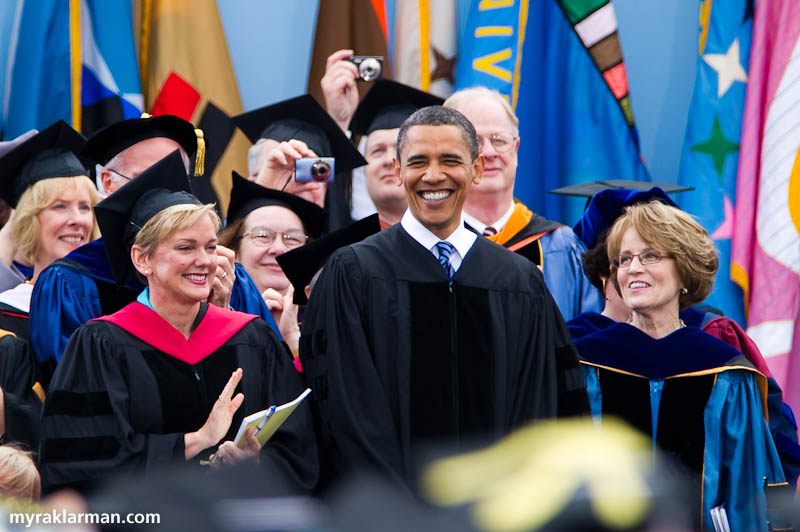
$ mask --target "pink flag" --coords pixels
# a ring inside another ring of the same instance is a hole
[[[743,287],[748,315],[748,333],[758,345],[784,392],[784,398],[796,412],[800,412],[800,269],[800,3],[795,0],[773,0],[756,3],[747,93],[742,129],[732,247],[732,278]]]

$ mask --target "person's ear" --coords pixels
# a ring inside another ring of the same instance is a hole
[[[473,163],[473,169],[474,175],[472,180],[473,184],[478,185],[482,177],[483,172],[485,163],[485,157],[480,153]]]
[[[400,164],[397,158],[393,158],[393,165],[395,176],[399,187],[403,185],[403,180],[401,176],[401,171],[402,169]]]
[[[104,194],[107,196],[112,193],[112,183],[113,177],[111,171],[104,168],[100,171],[100,179]]]
[[[147,277],[153,273],[149,262],[149,257],[144,252],[143,248],[138,245],[133,245],[131,249],[131,259],[135,269],[142,275]]]

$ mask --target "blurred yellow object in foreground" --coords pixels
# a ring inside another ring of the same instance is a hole
[[[489,448],[440,460],[432,464],[422,475],[422,491],[432,503],[445,506],[472,504],[473,520],[480,529],[496,532],[514,532],[538,529],[563,511],[582,485],[587,489],[592,510],[598,522],[609,528],[622,529],[634,526],[647,516],[651,503],[651,491],[644,477],[652,467],[652,449],[648,440],[619,421],[604,418],[602,427],[595,427],[591,419],[540,422],[518,430]]]

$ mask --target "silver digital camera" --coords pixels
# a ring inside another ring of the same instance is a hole
[[[364,81],[370,81],[381,76],[383,60],[384,60],[383,56],[353,56],[347,59],[358,67],[359,78]]]
[[[295,181],[300,183],[317,182],[333,182],[335,170],[334,157],[317,157],[315,158],[302,158],[295,161]]]

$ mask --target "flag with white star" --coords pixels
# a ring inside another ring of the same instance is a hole
[[[695,187],[695,191],[681,195],[680,206],[693,215],[708,230],[720,253],[720,265],[712,293],[705,303],[744,325],[743,295],[741,289],[730,279],[732,220],[736,196],[736,177],[747,80],[747,70],[751,44],[752,17],[747,16],[749,0],[732,0],[725,2],[707,1],[701,3],[696,82],[685,135],[678,180],[679,184]]]

